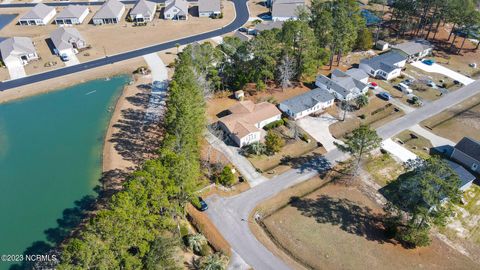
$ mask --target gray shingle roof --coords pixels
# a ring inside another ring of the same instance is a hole
[[[289,108],[293,113],[297,113],[308,109],[314,107],[317,103],[322,102],[326,102],[332,100],[334,100],[334,96],[326,90],[319,88],[315,88],[317,89],[312,90],[301,95],[296,96],[282,102],[281,103],[289,107]]]
[[[401,51],[410,56],[410,55],[414,55],[418,53],[422,52],[427,49],[432,47],[430,42],[423,39],[418,39],[411,41],[405,42],[392,46],[392,48],[397,49]]]
[[[98,11],[93,17],[93,19],[116,18],[121,15],[121,13],[124,7],[124,4],[117,0],[108,0],[108,1],[104,3]]]
[[[0,53],[3,59],[7,58],[7,57],[12,55],[15,56],[21,56],[27,54],[31,54],[36,53],[36,51],[31,39],[27,37],[13,37],[3,40],[0,44]]]
[[[480,142],[468,137],[464,137],[455,145],[455,149],[456,149],[466,154],[474,159],[478,161],[480,161]]]
[[[69,27],[60,27],[51,33],[50,37],[54,45],[58,50],[62,50],[66,49],[73,48],[73,47],[72,43],[75,43],[79,41],[84,41],[84,39],[77,29]]]
[[[272,17],[295,17],[298,15],[298,11],[299,7],[303,7],[305,3],[301,2],[294,2],[288,3],[290,2],[283,2],[277,1],[273,3],[272,8]]]
[[[356,68],[354,68],[347,70],[345,73],[350,76],[358,80],[362,80],[369,77],[369,75],[364,71],[360,69]]]
[[[38,19],[42,20],[53,10],[55,10],[55,8],[50,6],[48,6],[42,3],[38,3],[40,4],[35,5],[28,13],[21,18],[22,20],[31,19]]]
[[[77,18],[77,19],[81,17],[85,11],[85,10],[89,10],[87,6],[79,5],[69,5],[61,11],[58,15],[56,19],[73,18]]]
[[[333,70],[331,78],[321,75],[317,76],[316,82],[327,87],[333,91],[337,92],[339,94],[344,97],[351,93],[355,91],[360,93],[368,85],[362,82],[339,70]]]
[[[457,174],[461,181],[460,188],[469,183],[473,181],[477,178],[473,175],[467,170],[464,167],[457,163],[445,159],[444,161],[451,167],[453,171]]]
[[[372,68],[376,70],[380,69],[389,72],[398,68],[394,65],[402,61],[406,60],[406,57],[398,53],[394,52],[388,52],[371,58],[365,59],[363,59],[359,62],[366,64]]]
[[[177,14],[182,15],[187,15],[188,13],[188,2],[184,0],[173,0],[169,2],[167,0],[166,4],[165,11],[170,9],[174,7],[176,7],[181,11]]]
[[[220,4],[220,0],[199,0],[198,2],[199,12],[211,12],[209,11],[216,12],[220,12],[220,8],[221,8]]]
[[[255,30],[257,30],[259,32],[267,30],[276,29],[274,28],[281,29],[284,23],[283,21],[267,21],[265,22],[259,23],[255,25]]]
[[[152,17],[156,9],[156,3],[144,0],[139,0],[135,5],[130,12],[130,16],[135,16],[138,14],[142,14],[140,15]]]

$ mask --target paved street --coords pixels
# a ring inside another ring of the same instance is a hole
[[[222,28],[208,32],[195,35],[150,46],[149,47],[141,48],[131,51],[118,54],[72,66],[61,68],[46,72],[29,76],[23,78],[1,82],[0,85],[0,91],[4,91],[9,89],[34,83],[79,72],[114,63],[142,56],[148,54],[176,47],[177,44],[184,45],[222,35],[233,31],[239,28],[248,21],[249,13],[245,0],[233,0],[235,7],[236,16],[233,22]],[[56,4],[73,4],[71,3],[53,3]],[[4,6],[0,5],[0,9],[8,5]],[[91,2],[82,2],[88,4]]]
[[[242,257],[244,261],[256,270],[282,270],[291,268],[284,262],[275,256],[257,240],[250,230],[247,222],[249,215],[259,203],[278,194],[282,190],[309,179],[317,174],[319,170],[325,169],[331,163],[346,157],[336,149],[327,153],[323,160],[316,160],[309,164],[304,164],[299,168],[292,169],[272,179],[233,197],[223,198],[215,195],[206,199],[209,204],[208,215],[236,253]],[[463,101],[480,92],[480,81],[476,81],[456,91],[448,93],[441,98],[384,125],[376,130],[384,140],[434,115]]]

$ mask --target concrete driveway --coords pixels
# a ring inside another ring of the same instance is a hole
[[[69,60],[64,62],[65,66],[71,66],[76,65],[81,63],[74,52],[69,50],[66,54],[68,56]]]
[[[25,70],[22,61],[19,59],[15,59],[5,62],[5,64],[9,72],[10,78],[11,80],[21,78],[26,76]]]
[[[427,72],[436,73],[438,73],[444,75],[460,82],[465,85],[467,85],[473,82],[474,82],[474,80],[466,76],[447,68],[436,63],[432,65],[427,65],[420,61],[418,61],[411,64],[414,66],[423,70]]]
[[[335,147],[334,142],[341,143],[341,141],[334,138],[331,134],[329,130],[329,126],[334,123],[338,121],[337,119],[327,113],[325,113],[318,117],[307,116],[296,121],[298,125],[317,141],[321,143],[326,150],[327,151],[335,150],[336,146]]]
[[[410,151],[393,141],[393,140],[389,138],[381,142],[381,147],[392,155],[398,159],[403,162],[407,162],[409,160],[414,160],[418,157],[414,153]]]

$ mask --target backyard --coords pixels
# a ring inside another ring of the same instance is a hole
[[[480,141],[480,94],[473,97],[442,112],[420,123],[431,130],[436,134],[456,142],[466,136],[467,136]],[[460,132],[451,132],[453,131],[462,131]]]
[[[317,269],[475,269],[480,266],[435,238],[430,246],[425,248],[407,249],[385,237],[382,221],[382,208],[362,193],[357,187],[329,184],[303,197],[292,197],[289,204],[265,218],[263,222],[264,228],[277,244],[291,256],[308,268]]]

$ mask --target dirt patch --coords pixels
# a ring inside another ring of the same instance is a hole
[[[399,143],[401,142],[402,146],[406,148],[422,158],[428,158],[430,150],[433,146],[429,140],[409,130],[406,130],[394,136],[394,140]]]
[[[480,94],[479,94],[436,115],[426,120],[421,122],[421,124],[431,130],[438,135],[449,139],[453,141],[460,141],[464,136],[468,136],[477,140],[480,140]],[[451,132],[454,130],[459,132]]]
[[[365,170],[372,176],[376,183],[383,187],[387,185],[389,181],[395,180],[400,174],[404,172],[403,166],[394,159],[388,154],[376,153],[378,154],[371,154],[365,162],[364,165]]]
[[[268,231],[281,246],[286,249],[295,257],[313,269],[467,269],[478,268],[478,264],[459,254],[435,238],[430,247],[408,250],[384,237],[381,215],[383,210],[356,188],[330,184],[304,197],[294,199],[285,207],[264,219],[264,223]]]

